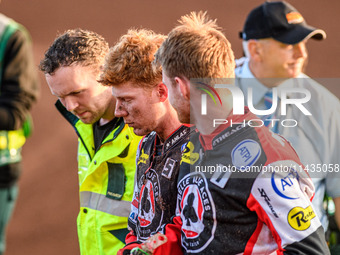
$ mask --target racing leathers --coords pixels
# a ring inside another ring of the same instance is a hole
[[[136,244],[146,241],[151,235],[157,233],[163,224],[167,224],[171,222],[171,218],[175,215],[177,192],[177,182],[182,152],[189,140],[190,132],[190,126],[182,125],[176,130],[161,144],[158,136],[155,131],[144,137],[139,146],[137,154],[137,166],[134,192],[128,225],[131,230],[126,239],[127,249],[131,248],[133,243]],[[176,254],[182,250],[179,248]]]
[[[163,232],[168,238],[168,242],[156,249],[154,254],[167,254],[168,247],[174,245],[181,245],[185,254],[191,253],[204,254],[329,254],[321,224],[315,213],[311,203],[314,192],[314,187],[310,179],[293,148],[285,139],[262,126],[257,117],[247,110],[245,115],[231,115],[226,120],[227,124],[221,125],[211,135],[200,135],[198,132],[190,137],[190,141],[183,153],[179,174],[177,208],[173,223],[165,226]]]

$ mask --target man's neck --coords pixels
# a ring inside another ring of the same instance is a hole
[[[206,115],[202,115],[200,111],[201,111],[201,107],[192,107],[193,111],[192,116],[192,120],[201,134],[206,135],[211,134],[217,127],[217,125],[215,125],[215,120],[221,120],[218,122],[220,122],[227,119],[230,114],[232,114],[232,99],[230,98],[223,101],[222,105],[218,105],[210,104],[208,107],[208,111]]]
[[[162,119],[155,130],[154,130],[157,134],[160,139],[161,143],[165,143],[163,142],[176,130],[182,125],[179,121],[177,115],[178,114],[174,111],[169,111],[169,113],[163,116]]]
[[[249,69],[255,78],[261,83],[265,86],[269,88],[277,87],[278,86],[286,80],[290,78],[273,78],[266,75],[266,70],[262,70],[257,64],[252,61],[249,61],[248,66],[249,64]]]

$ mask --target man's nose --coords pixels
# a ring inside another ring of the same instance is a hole
[[[71,97],[67,97],[60,101],[64,104],[64,105],[66,109],[70,112],[74,111],[79,105],[76,99],[75,99]]]
[[[115,116],[118,117],[125,117],[129,114],[128,113],[124,108],[119,99],[118,101],[117,99],[115,111]]]
[[[305,42],[301,42],[294,45],[294,57],[297,58],[306,58],[307,56],[307,51]]]

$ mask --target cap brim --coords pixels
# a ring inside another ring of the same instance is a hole
[[[312,38],[318,40],[322,40],[326,38],[326,34],[325,31],[306,25],[299,25],[301,26],[296,26],[292,29],[288,31],[277,36],[273,36],[274,39],[283,43],[288,44],[296,44],[304,40],[309,40],[307,39]]]

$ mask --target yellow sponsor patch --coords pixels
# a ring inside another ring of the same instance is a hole
[[[299,231],[303,231],[309,228],[311,224],[311,220],[316,216],[315,212],[313,210],[312,206],[308,206],[307,208],[297,207],[293,207],[288,214],[288,221],[290,226],[294,229]]]
[[[142,164],[146,164],[147,160],[149,159],[149,155],[144,153],[144,149],[142,149],[141,153],[138,159],[138,163],[136,164],[144,163]]]
[[[199,158],[199,153],[194,153],[194,145],[190,142],[189,141],[187,145],[183,152],[180,164],[182,164],[182,162],[193,165]]]
[[[300,23],[304,21],[304,19],[300,13],[296,12],[291,12],[286,14],[286,18],[289,24],[296,24]]]

